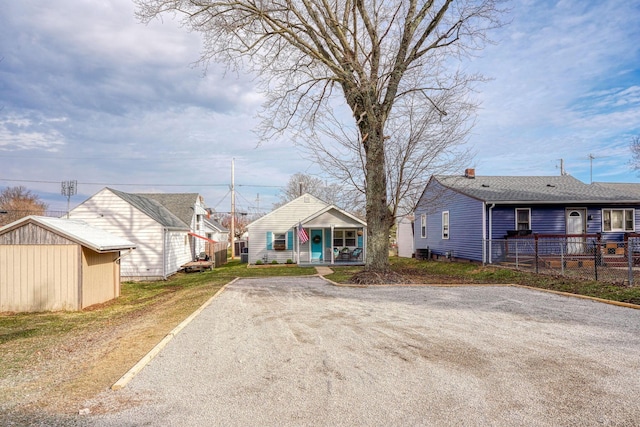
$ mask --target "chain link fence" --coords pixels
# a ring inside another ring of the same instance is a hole
[[[488,264],[494,264],[537,273],[566,276],[632,286],[640,286],[640,238],[636,237],[630,238],[624,241],[614,242],[601,240],[599,236],[576,236],[557,237],[532,237],[486,240],[484,245],[485,253],[485,259]]]

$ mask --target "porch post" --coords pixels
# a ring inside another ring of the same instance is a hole
[[[363,227],[363,262],[367,263],[366,262],[367,252],[367,237],[368,233],[367,231],[367,227]]]
[[[335,261],[334,258],[333,242],[334,238],[334,231],[335,225],[332,224],[330,227],[330,254],[331,252],[330,263],[333,264],[334,264]]]

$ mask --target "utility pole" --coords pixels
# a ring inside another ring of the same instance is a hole
[[[72,181],[63,181],[61,184],[61,194],[67,197],[67,219],[69,219],[70,205],[70,197],[77,194],[77,180]]]
[[[235,175],[234,168],[235,160],[236,159],[232,158],[231,173],[231,231],[231,259],[233,260],[235,257],[235,183],[234,185],[235,180],[234,175]]]

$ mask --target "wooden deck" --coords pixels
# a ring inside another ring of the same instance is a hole
[[[182,270],[187,273],[192,272],[201,272],[207,270],[213,270],[214,265],[213,261],[192,261],[181,266]]]

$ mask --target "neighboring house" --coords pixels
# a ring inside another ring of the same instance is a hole
[[[178,271],[185,264],[194,259],[195,250],[191,227],[158,201],[146,195],[126,193],[109,188],[104,188],[75,208],[70,213],[70,218],[81,219],[94,226],[131,241],[135,243],[137,248],[131,255],[122,259],[121,266],[122,280],[154,280],[165,279]],[[194,208],[196,196],[189,195],[185,202],[190,204],[183,209],[183,217],[187,219],[190,209],[193,215],[200,215]]]
[[[640,195],[623,192],[600,185],[586,184],[570,176],[475,176],[475,169],[467,169],[464,176],[432,176],[422,194],[415,211],[415,244],[416,256],[427,251],[436,255],[487,262],[488,252],[485,248],[493,241],[519,235],[552,235],[569,237],[570,243],[566,248],[569,253],[582,250],[587,235],[597,235],[604,241],[622,241],[626,233],[639,232],[640,216]]]
[[[414,256],[414,215],[407,215],[398,219],[396,223],[396,240],[399,257],[405,257],[410,258]]]
[[[204,218],[204,236],[207,238],[216,242],[229,243],[229,236],[230,232],[227,228],[223,227],[220,223],[210,218]]]
[[[254,264],[258,261],[269,263],[275,260],[281,263],[291,260],[296,263],[320,263],[331,264],[338,262],[363,263],[366,256],[365,249],[366,223],[354,216],[309,194],[305,194],[254,221],[248,225],[248,262]]]
[[[147,198],[156,201],[172,213],[190,228],[190,245],[192,258],[195,259],[200,253],[205,251],[205,247],[208,237],[206,236],[207,230],[207,226],[205,223],[209,214],[206,208],[203,197],[196,193],[135,193],[139,196]]]
[[[0,312],[24,312],[66,310],[78,310],[116,298],[120,295],[120,261],[130,255],[130,251],[136,247],[134,243],[77,220],[35,216],[27,216],[0,228]]]

